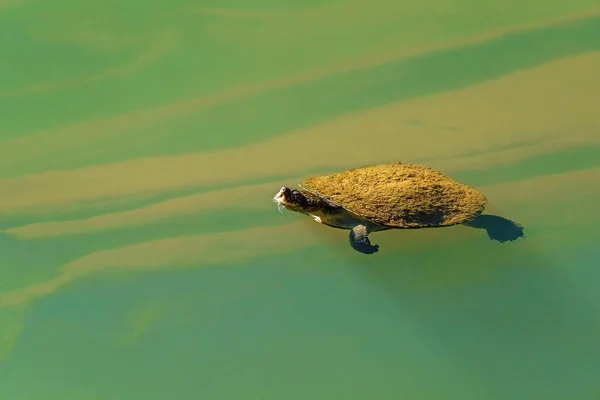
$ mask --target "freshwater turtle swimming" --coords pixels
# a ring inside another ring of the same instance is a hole
[[[502,242],[524,236],[522,226],[504,218],[493,216],[480,223],[471,223],[483,213],[487,200],[486,196],[475,189],[460,183],[438,171],[430,167],[406,163],[391,163],[358,168],[330,175],[309,177],[302,182],[299,190],[283,186],[274,197],[280,211],[284,209],[309,215],[318,222],[332,227],[350,230],[349,238],[351,246],[356,250],[365,254],[372,254],[378,251],[379,246],[371,244],[368,235],[373,232],[391,229],[411,229],[448,226],[464,224],[478,228],[486,228],[491,239],[498,240]],[[484,224],[491,222],[500,222],[500,228],[488,229]],[[493,237],[493,233],[503,233],[508,228],[508,238]]]

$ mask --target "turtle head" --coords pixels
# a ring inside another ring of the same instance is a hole
[[[291,211],[300,212],[310,212],[320,208],[320,202],[310,196],[306,192],[293,189],[283,186],[274,197],[274,200],[277,204],[280,211],[285,208]]]

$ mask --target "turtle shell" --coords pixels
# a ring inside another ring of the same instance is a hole
[[[392,163],[364,167],[330,175],[309,177],[302,182],[301,186],[305,189],[374,223],[395,228],[420,228],[456,225],[472,220],[482,212],[487,202],[486,195],[449,177],[430,167],[406,163]]]

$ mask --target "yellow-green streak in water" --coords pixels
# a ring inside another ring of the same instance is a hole
[[[19,400],[311,399],[446,400],[591,400],[600,397],[600,297],[595,283],[600,279],[600,213],[600,5],[597,0],[449,1],[406,2],[392,1],[157,0],[151,1],[0,0],[0,399]],[[295,185],[306,175],[389,161],[425,162],[487,193],[488,212],[521,222],[527,238],[502,244],[490,240],[482,230],[463,227],[374,233],[371,239],[381,246],[378,254],[366,257],[349,248],[346,231],[330,229],[298,214],[278,213],[271,196],[284,184]]]

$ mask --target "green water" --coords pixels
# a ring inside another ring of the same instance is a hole
[[[107,2],[0,0],[0,343],[0,400],[238,399],[591,400],[600,397],[600,298],[596,286],[600,273],[598,198],[600,194],[600,5],[596,0],[483,2],[470,0],[414,2],[362,1],[111,1]],[[489,240],[484,231],[460,226],[434,230],[380,232],[371,236],[381,251],[370,257],[355,252],[347,244],[347,232],[325,228],[300,215],[278,212],[271,198],[283,183],[293,185],[304,176],[390,160],[427,163],[487,193],[489,212],[523,223],[527,238],[502,244]]]

